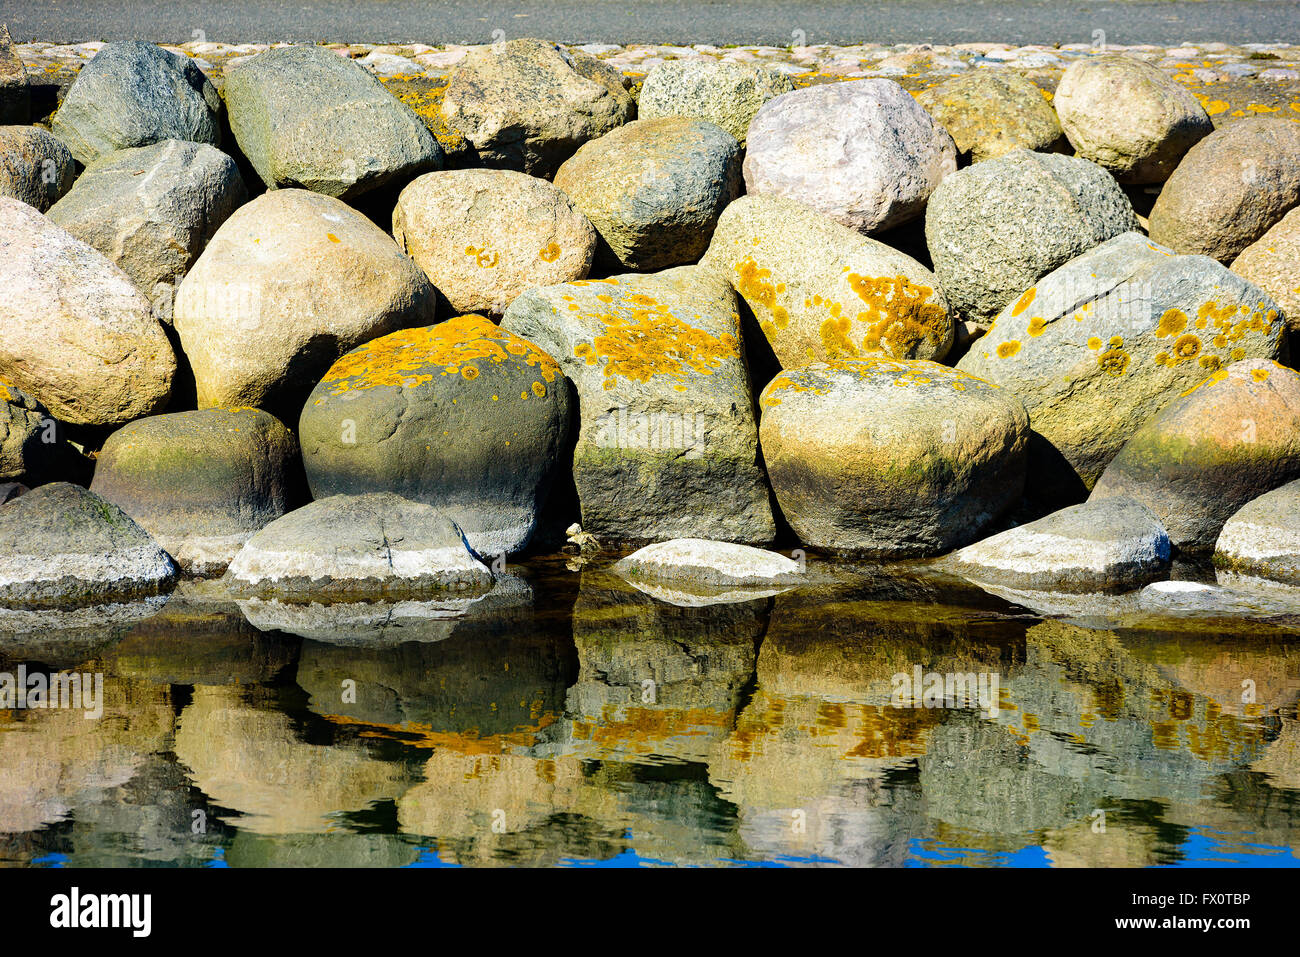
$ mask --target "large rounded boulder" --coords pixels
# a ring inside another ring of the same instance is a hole
[[[785,74],[759,66],[708,59],[667,60],[653,67],[645,77],[638,98],[638,118],[645,119],[672,116],[706,120],[724,129],[744,146],[752,118],[768,100],[795,89],[793,81]]]
[[[19,200],[44,213],[71,188],[75,177],[75,164],[71,154],[63,143],[47,131],[35,126],[0,126],[0,196]]]
[[[39,487],[0,507],[0,606],[57,606],[105,603],[155,595],[168,589],[176,578],[176,569],[169,557],[143,529],[117,507],[78,485],[54,483]]]
[[[1256,359],[1230,364],[1188,390],[1148,421],[1127,441],[1102,474],[1092,492],[1092,498],[1125,497],[1143,503],[1161,519],[1174,546],[1184,552],[1211,551],[1224,524],[1235,511],[1260,494],[1300,477],[1300,375],[1270,360]]]
[[[781,196],[810,206],[834,220],[866,234],[882,230],[920,216],[932,191],[956,168],[956,148],[951,137],[899,84],[883,79],[866,79],[808,87],[770,99],[758,112],[750,126],[743,172],[748,194]]]
[[[1216,544],[1213,564],[1225,570],[1300,587],[1300,479],[1275,489],[1251,501],[1235,512],[1225,524]]]
[[[989,330],[958,363],[958,368],[1006,387],[1026,403],[1036,435],[1030,483],[1033,492],[1080,500],[1123,445],[1152,416],[1221,367],[1246,358],[1277,358],[1283,326],[1277,307],[1264,292],[1204,256],[1177,256],[1135,232],[1113,239],[1062,266],[1027,289],[999,314]]]
[[[16,200],[0,199],[0,350],[0,377],[39,400],[57,419],[72,424],[113,425],[162,410],[170,398],[177,357],[149,302],[127,275],[95,249],[66,232],[30,206]]]
[[[1106,167],[1121,183],[1138,184],[1165,182],[1190,148],[1213,131],[1213,123],[1198,99],[1167,72],[1150,63],[1127,56],[1111,55],[1078,59],[1066,69],[1055,92],[1054,105],[1065,133],[1077,155]]]
[[[1291,211],[1233,260],[1231,271],[1265,290],[1283,311],[1289,329],[1300,331],[1300,208]]]
[[[199,575],[220,574],[251,535],[298,504],[303,493],[297,443],[291,432],[272,415],[254,408],[224,409],[213,408],[148,417],[132,422],[109,437],[98,454],[91,490],[122,509],[161,544],[183,570]]]
[[[323,47],[292,46],[272,49],[252,57],[228,71],[224,89],[232,129],[239,146],[269,188],[299,187],[348,200],[397,179],[408,178],[443,165],[442,150],[420,118],[360,65]]]
[[[555,185],[565,191],[602,237],[599,254],[612,269],[650,271],[696,262],[707,248],[719,215],[741,190],[741,146],[731,134],[711,122],[677,117],[633,121],[583,145],[555,174]]]
[[[306,190],[288,189],[266,193],[239,209],[220,227],[179,288],[173,321],[195,375],[199,407],[244,405],[294,411],[335,360],[359,344],[401,328],[432,323],[436,296],[426,276],[377,225],[339,200]]]
[[[926,210],[925,233],[935,272],[952,307],[964,318],[981,323],[989,322],[1005,305],[1053,269],[1110,238],[1137,228],[1137,219],[1127,198],[1110,173],[1094,163],[1076,157],[1017,150],[967,168],[946,179],[935,191]]]
[[[150,146],[121,150],[101,158],[82,173],[72,190],[49,210],[49,218],[78,238],[96,248],[129,275],[143,291],[151,294],[156,284],[179,282],[219,227],[247,198],[247,192],[234,160],[216,148],[203,144],[169,140]]]
[[[487,556],[521,551],[530,539],[565,449],[570,422],[570,386],[556,361],[528,341],[474,314],[429,327],[400,331],[362,345],[337,361],[308,398],[299,428],[308,480],[315,497],[385,491],[435,506],[458,524],[474,551]]]
[[[733,203],[722,213],[702,265],[718,270],[748,304],[782,368],[794,368],[811,362],[874,355],[903,359],[943,359],[954,340],[954,327],[948,304],[933,273],[907,255],[844,226],[799,203],[779,198],[744,196]]]
[[[867,358],[814,364],[780,373],[761,393],[760,441],[771,484],[786,520],[804,543],[838,552],[892,558],[936,555],[969,542],[1018,502],[1024,488],[1029,421],[1022,404],[1008,391],[935,362]]]
[[[538,39],[516,39],[471,50],[454,68],[441,101],[441,117],[448,127],[471,141],[481,166],[511,169],[548,179],[586,141],[600,136],[635,117],[636,105],[618,71],[594,58]]]
[[[1017,149],[1060,152],[1065,144],[1060,122],[1041,89],[1025,77],[1010,71],[978,70],[956,76],[921,93],[916,99],[952,136],[960,156],[972,163],[994,158]]]
[[[222,101],[214,86],[194,61],[143,41],[124,41],[104,45],[78,73],[51,122],[52,133],[65,143],[77,161],[87,166],[103,155],[122,149],[144,146],[170,139],[218,145],[221,137]]]
[[[387,492],[361,495],[339,495],[315,501],[274,521],[252,536],[233,560],[223,580],[234,595],[289,600],[350,601],[417,598],[455,592],[486,592],[492,587],[492,574],[470,551],[458,526],[437,509]]]
[[[593,264],[598,236],[594,228],[565,192],[543,179],[508,170],[471,169],[439,171],[420,176],[402,191],[393,212],[393,234],[400,247],[411,256],[457,313],[486,312],[500,315],[524,289],[585,278]]]
[[[1180,253],[1206,255],[1228,264],[1300,203],[1300,124],[1273,117],[1256,117],[1235,122],[1210,134],[1189,150],[1160,192],[1149,218],[1151,239]]]

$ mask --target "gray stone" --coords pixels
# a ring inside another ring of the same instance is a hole
[[[1078,59],[1064,71],[1053,101],[1062,126],[1076,154],[1109,169],[1122,184],[1164,183],[1189,149],[1214,130],[1212,121],[1195,95],[1166,72],[1145,61],[1126,56],[1110,55]]]
[[[469,314],[432,327],[399,331],[360,346],[337,361],[308,398],[299,426],[307,475],[314,497],[386,491],[435,506],[458,524],[476,553],[493,556],[521,551],[529,542],[565,451],[570,425],[570,384],[555,361],[531,343],[479,316]]]
[[[7,27],[0,23],[0,124],[27,124],[30,120],[30,89],[24,66],[13,45]]]
[[[473,143],[481,166],[512,169],[548,179],[585,141],[601,136],[635,116],[636,106],[620,72],[590,56],[538,39],[516,39],[471,50],[454,68],[442,99],[441,116],[448,126]]]
[[[220,145],[222,101],[215,88],[193,61],[146,42],[128,41],[106,44],[81,70],[51,122],[52,132],[65,143],[77,161],[87,166],[104,154],[172,139]]]
[[[1058,266],[1114,236],[1137,228],[1137,221],[1129,201],[1111,175],[1094,163],[1075,157],[1016,150],[998,158],[979,163],[948,178],[935,190],[926,211],[925,235],[936,273],[950,304],[962,318],[986,323],[1012,300]]]
[[[58,438],[57,424],[42,405],[30,396],[0,380],[0,482],[13,489],[10,483],[26,480],[33,484],[31,478],[44,476],[54,460]],[[8,500],[8,496],[0,492],[0,505]]]
[[[1180,396],[1144,424],[1124,445],[1099,478],[1090,498],[1123,497],[1144,503],[1162,521],[1175,548],[1191,553],[1212,551],[1222,527],[1237,509],[1266,491],[1300,477],[1300,375],[1271,360],[1253,359],[1228,365]]]
[[[296,505],[303,494],[297,444],[291,432],[273,416],[256,408],[208,409],[148,417],[134,421],[109,437],[98,454],[91,490],[122,509],[156,539],[182,569],[194,575],[221,574],[249,537]]]
[[[1191,148],[1165,184],[1151,211],[1149,233],[1152,239],[1181,253],[1208,255],[1227,264],[1279,222],[1286,213],[1300,203],[1300,124],[1273,117],[1255,117],[1234,122],[1206,137]]]
[[[1024,487],[1029,420],[1021,403],[1009,392],[935,362],[867,358],[813,364],[782,372],[762,391],[760,437],[764,461],[782,513],[803,543],[837,552],[891,558],[931,556],[968,543],[1018,502]]]
[[[177,359],[162,327],[153,315],[149,301],[122,271],[89,245],[67,233],[33,208],[15,200],[0,198],[0,325],[0,378],[35,397],[57,418],[70,424],[111,425],[161,411],[170,398]]]
[[[1300,331],[1300,260],[1300,208],[1292,210],[1234,259],[1230,267],[1232,271],[1265,290],[1284,312],[1288,329]]]
[[[749,195],[775,195],[801,202],[864,234],[901,224],[922,214],[931,192],[956,168],[956,148],[950,135],[899,85],[890,80],[868,79],[812,86],[781,95],[763,105],[751,123],[743,169]]]
[[[232,130],[239,146],[269,188],[299,187],[348,200],[396,179],[406,179],[443,165],[443,152],[423,122],[363,67],[327,49],[318,47],[294,46],[269,50],[244,61],[227,73],[224,90]]]
[[[1072,593],[1131,590],[1163,575],[1169,566],[1171,549],[1168,535],[1154,514],[1140,503],[1118,497],[1072,506],[1031,523],[1004,531],[958,551],[943,563],[972,581],[1044,591]]]
[[[581,422],[574,457],[574,478],[581,504],[583,529],[602,539],[655,541],[692,536],[760,544],[769,543],[775,532],[766,483],[760,466],[749,379],[741,349],[740,324],[734,297],[725,279],[704,268],[687,266],[650,275],[632,274],[530,290],[518,298],[505,315],[502,326],[531,341],[555,358],[578,389]]]
[[[614,269],[651,271],[696,262],[707,248],[719,215],[741,190],[741,149],[736,139],[720,127],[707,121],[674,117],[633,121],[581,146],[555,175],[555,185],[565,191],[602,237],[598,258]]]
[[[144,292],[152,294],[157,283],[177,283],[184,276],[218,228],[248,197],[234,160],[212,146],[169,139],[154,145],[123,150],[104,156],[85,170],[71,191],[49,210],[49,218],[73,235],[97,249],[129,275]]]
[[[71,188],[75,177],[75,164],[71,154],[61,141],[45,130],[32,126],[0,126],[0,196],[18,200],[44,212]]]
[[[1270,491],[1243,506],[1226,522],[1216,544],[1214,562],[1219,568],[1300,587],[1300,479]]]
[[[1030,491],[1082,498],[1122,446],[1151,417],[1223,365],[1245,358],[1277,358],[1284,326],[1274,303],[1260,290],[1206,257],[1175,255],[1135,232],[1112,239],[1047,275],[1000,313],[989,330],[958,363],[959,369],[1008,388],[1026,404],[1036,436],[1031,448]]]
[[[36,488],[0,508],[0,606],[42,606],[99,603],[155,595],[168,589],[176,577],[175,567],[164,551],[120,509],[83,488],[67,483],[54,483]]]
[[[805,572],[799,562],[778,553],[746,545],[695,538],[683,538],[648,545],[616,563],[610,570],[630,581],[639,580],[719,586],[756,586],[778,584],[795,584],[806,580]]]
[[[774,97],[795,90],[794,82],[785,74],[758,66],[704,59],[667,61],[654,66],[645,77],[638,99],[638,118],[645,119],[668,116],[685,117],[706,120],[723,128],[744,146],[752,119],[762,105]]]
[[[595,257],[598,233],[565,192],[547,181],[510,170],[469,169],[438,171],[419,177],[402,190],[393,213],[393,234],[400,247],[411,256],[458,313],[485,312],[499,315],[527,288],[586,278]]]
[[[277,519],[250,538],[231,563],[224,580],[234,596],[302,600],[352,601],[385,598],[412,598],[448,592],[488,591],[492,584],[492,573],[472,555],[458,527],[437,509],[387,492],[354,496],[338,495],[319,500]]]

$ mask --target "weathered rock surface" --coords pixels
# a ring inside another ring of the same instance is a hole
[[[989,330],[958,363],[958,368],[1006,387],[1026,404],[1037,438],[1031,449],[1030,490],[1082,498],[1122,446],[1148,419],[1220,367],[1245,358],[1276,358],[1283,325],[1275,304],[1259,289],[1204,257],[1177,256],[1135,232],[1114,238],[1056,270],[1028,289],[999,315]]]
[[[275,520],[251,537],[230,564],[225,579],[234,594],[247,597],[276,597],[294,600],[346,600],[414,597],[451,591],[485,591],[491,588],[493,574],[471,554],[457,525],[435,508],[387,492],[361,495],[338,495],[316,501]]]
[[[776,195],[804,203],[845,225],[866,234],[901,224],[921,214],[931,193],[956,167],[956,149],[951,137],[900,85],[886,79],[866,79],[806,87],[774,98],[761,107],[750,126],[743,172],[749,195]]]
[[[401,328],[432,323],[436,296],[425,275],[378,226],[337,199],[305,190],[289,189],[268,192],[240,208],[220,227],[179,288],[173,321],[195,374],[199,407],[248,405],[294,412],[333,362],[359,344]]]
[[[66,146],[49,132],[34,126],[0,126],[0,196],[18,200],[44,212],[72,187],[75,176],[75,166],[73,158]]]
[[[1169,538],[1156,516],[1142,504],[1120,498],[1110,498],[1069,507],[1038,520],[997,534],[958,551],[945,563],[971,580],[1035,590],[1074,593],[1098,591],[1120,591],[1138,587],[1162,575],[1168,567],[1171,551]]]
[[[150,304],[128,277],[97,251],[60,228],[30,206],[14,200],[0,199],[0,362],[0,376],[15,387],[29,393],[59,419],[70,424],[109,425],[161,411],[170,397],[177,360],[162,328],[152,314]]]
[[[548,179],[587,140],[601,136],[635,116],[636,106],[619,72],[592,57],[538,39],[517,39],[474,49],[455,66],[442,100],[441,115],[448,126],[472,142],[482,166],[512,169]]]
[[[24,66],[13,45],[7,27],[0,23],[0,125],[9,124],[27,124],[30,120],[30,90]]]
[[[1283,311],[1289,329],[1300,331],[1300,209],[1293,209],[1232,261],[1231,270],[1264,290]]]
[[[555,185],[565,191],[602,236],[598,254],[611,268],[650,271],[696,262],[707,248],[719,215],[741,190],[741,149],[734,136],[709,121],[674,117],[633,121],[583,145],[556,172]]]
[[[1270,360],[1255,359],[1228,365],[1174,400],[1130,437],[1099,478],[1090,498],[1123,497],[1143,503],[1162,521],[1175,548],[1187,552],[1211,551],[1225,522],[1241,507],[1259,495],[1300,476],[1300,375]]]
[[[913,258],[833,221],[801,204],[780,198],[744,196],[724,210],[702,265],[718,270],[749,305],[782,367],[794,368],[811,362],[878,354],[896,358],[943,359],[954,340],[954,327],[946,301],[933,274]]]
[[[784,516],[803,543],[840,552],[895,558],[935,555],[969,542],[1017,501],[1023,491],[1029,420],[1021,404],[1010,392],[934,362],[860,359],[813,364],[781,373],[762,391],[760,440],[771,483]]]
[[[172,139],[220,145],[222,102],[216,90],[195,62],[144,41],[126,41],[107,44],[82,68],[51,121],[52,132],[63,141],[77,161],[87,166],[106,153]]]
[[[30,396],[0,380],[0,484],[0,504],[5,504],[18,487],[11,483],[43,477],[54,462],[58,435],[57,424],[42,405]]]
[[[959,155],[973,163],[1003,155],[1016,149],[1061,152],[1066,145],[1056,112],[1036,85],[1017,73],[979,70],[954,77],[920,94],[916,100],[952,135]]]
[[[1110,238],[1138,227],[1130,202],[1111,175],[1096,164],[1076,157],[1017,150],[962,170],[944,181],[935,191],[926,210],[925,235],[937,277],[951,306],[961,317],[978,322],[989,322],[1005,305],[1052,270]]]
[[[1066,69],[1055,92],[1054,105],[1065,133],[1077,155],[1094,162],[1111,171],[1122,184],[1164,183],[1189,149],[1215,129],[1199,100],[1185,87],[1151,63],[1128,56],[1108,55],[1077,60]]]
[[[402,191],[393,214],[393,234],[399,246],[416,262],[457,312],[484,312],[499,315],[527,288],[586,278],[596,251],[597,233],[587,218],[576,208],[567,194],[547,181],[510,170],[469,169],[434,172],[417,178]]]
[[[299,187],[349,200],[396,179],[408,178],[443,165],[443,152],[423,122],[362,66],[323,47],[293,46],[269,50],[244,61],[228,73],[224,89],[232,130],[239,146],[269,188]]]
[[[41,606],[100,603],[157,594],[169,588],[177,574],[172,561],[150,536],[118,508],[81,487],[67,483],[52,483],[28,492],[0,508],[0,606]]]
[[[1149,216],[1151,238],[1179,253],[1207,255],[1228,264],[1300,202],[1300,125],[1276,118],[1260,117],[1238,121],[1210,134],[1190,149],[1164,186]]]
[[[1216,566],[1243,574],[1300,586],[1300,479],[1275,489],[1247,503],[1226,522],[1216,544],[1214,562]]]
[[[152,293],[156,284],[179,282],[218,228],[248,197],[234,160],[214,147],[170,139],[150,146],[126,149],[104,156],[86,169],[71,190],[48,211],[49,219],[101,252],[130,276],[144,292]]]
[[[218,409],[214,408],[149,417],[134,421],[110,436],[98,454],[91,490],[117,506],[154,537],[182,569],[196,575],[221,574],[250,536],[298,504],[303,494],[297,442],[287,428],[271,415],[255,408]]]
[[[531,537],[566,448],[570,424],[570,385],[554,360],[531,343],[475,314],[430,327],[400,331],[360,346],[337,361],[308,398],[299,427],[308,480],[315,497],[385,491],[436,507],[460,526],[472,548],[481,555],[496,556],[523,550]]]
[[[744,146],[752,119],[762,105],[774,97],[795,90],[794,82],[785,74],[757,66],[713,60],[670,60],[654,66],[645,77],[638,99],[638,117],[642,119],[673,116],[701,119],[714,123],[728,132]]]
[[[502,326],[533,342],[555,358],[578,389],[581,422],[574,457],[574,479],[581,502],[583,529],[603,539],[654,540],[695,537],[750,543],[769,543],[775,532],[766,484],[760,467],[749,380],[741,349],[739,319],[730,286],[712,271],[699,267],[682,267],[651,275],[632,274],[530,290],[519,297],[507,312]]]

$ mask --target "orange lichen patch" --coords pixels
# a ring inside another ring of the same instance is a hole
[[[1226,369],[1220,369],[1208,378],[1196,384],[1181,394],[1184,397],[1189,395],[1201,388],[1211,386],[1225,379],[1229,374]]]
[[[534,381],[530,387],[534,395],[540,398],[546,397],[547,391],[545,385],[540,381]]]
[[[728,332],[718,337],[688,324],[667,311],[667,306],[644,294],[634,294],[619,305],[627,312],[591,316],[605,324],[605,330],[594,337],[590,343],[580,342],[574,348],[574,355],[592,366],[603,362],[604,389],[613,389],[619,377],[644,383],[660,375],[683,381],[692,374],[710,375],[725,361],[739,358],[739,339]]]
[[[335,234],[331,233],[327,233],[327,239],[331,242],[337,244],[341,242],[341,241]]]
[[[753,256],[747,256],[734,267],[738,276],[737,289],[746,301],[755,302],[768,309],[771,314],[771,321],[760,321],[760,326],[769,339],[773,338],[776,332],[787,327],[789,320],[789,313],[787,308],[776,301],[778,286],[770,281],[771,270],[759,267]],[[784,292],[784,284],[780,284],[782,288]]]
[[[490,251],[488,245],[481,247],[467,246],[465,249],[465,256],[474,258],[477,265],[483,268],[491,268],[496,266],[499,260],[498,252]]]
[[[1171,308],[1162,315],[1155,334],[1157,338],[1165,338],[1182,333],[1187,326],[1188,318],[1185,313],[1175,308]]]
[[[866,277],[850,272],[847,277],[851,288],[867,308],[856,315],[855,320],[868,326],[860,344],[861,352],[884,352],[896,357],[905,356],[912,351],[917,343],[925,341],[940,342],[946,337],[951,320],[946,309],[931,300],[933,288],[915,284],[902,275],[882,277]],[[851,348],[845,351],[849,355],[858,355],[857,351]],[[828,343],[828,354],[833,358],[843,353],[830,352]],[[827,338],[824,325],[823,342]]]
[[[1221,361],[1217,355],[1204,354],[1198,360],[1198,364],[1203,368],[1210,371],[1216,370],[1220,367]]]
[[[1255,382],[1262,383],[1268,379],[1270,375],[1270,370],[1266,369],[1255,369],[1251,371],[1251,375]]]
[[[1032,337],[1037,337],[1042,335],[1047,325],[1047,321],[1041,317],[1032,317],[1027,328],[1027,334]]]
[[[548,263],[556,261],[562,252],[561,248],[556,242],[552,242],[539,252],[539,258]]]
[[[1102,340],[1098,336],[1093,336],[1088,339],[1087,346],[1091,350],[1095,351],[1101,348],[1102,344]]]
[[[1232,361],[1239,361],[1245,358],[1245,350],[1239,347],[1232,350],[1230,357]]]
[[[1024,292],[1012,308],[1011,316],[1018,316],[1027,309],[1034,299],[1036,295],[1036,287],[1032,287]]]
[[[1191,333],[1180,336],[1175,342],[1172,349],[1171,358],[1175,364],[1194,359],[1200,354],[1202,346],[1201,338]]]
[[[1016,340],[1007,340],[997,346],[996,351],[999,358],[1008,358],[1017,354],[1021,346],[1020,342]]]
[[[1130,355],[1122,349],[1112,345],[1111,348],[1097,357],[1098,366],[1106,373],[1113,376],[1120,376],[1126,371],[1131,359]]]
[[[435,375],[458,375],[469,382],[479,377],[482,363],[499,364],[508,360],[519,361],[536,370],[549,383],[561,372],[558,363],[531,343],[501,328],[482,316],[470,314],[434,326],[403,330],[372,341],[343,356],[331,368],[321,382],[333,384],[330,394],[334,396],[380,386],[404,386],[409,388],[432,380]]]

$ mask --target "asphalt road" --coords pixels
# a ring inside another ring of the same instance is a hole
[[[162,43],[204,39],[232,42],[304,41],[480,43],[523,36],[542,36],[563,42],[760,44],[884,42],[956,43],[982,40],[1027,43],[1092,42],[1100,30],[1110,44],[1177,44],[1185,41],[1300,42],[1300,0],[928,0],[468,0],[57,0],[2,0],[0,22],[7,22],[15,39],[66,42],[138,38]]]

